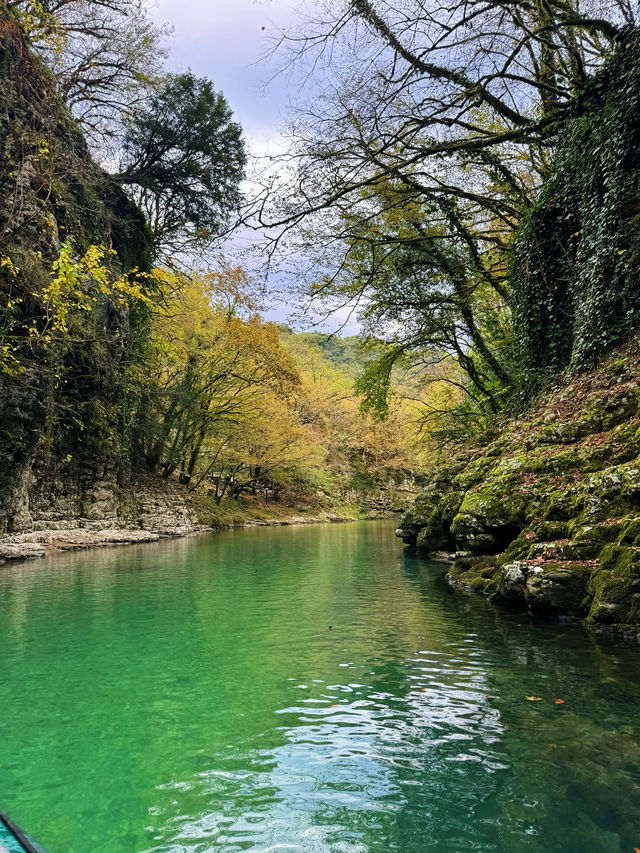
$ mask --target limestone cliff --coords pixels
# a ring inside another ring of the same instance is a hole
[[[637,337],[608,357],[591,372],[565,380],[547,392],[527,414],[494,426],[483,436],[460,450],[436,469],[411,510],[402,517],[397,535],[427,554],[446,551],[456,554],[447,576],[451,583],[489,596],[494,600],[541,613],[586,620],[591,627],[608,628],[640,636],[640,355]]]
[[[149,240],[144,217],[118,185],[94,162],[80,129],[58,97],[49,71],[33,53],[19,22],[9,11],[0,10],[0,327],[0,555],[11,556],[22,542],[46,543],[63,531],[67,542],[82,541],[90,532],[103,531],[103,538],[118,538],[117,528],[144,528],[150,536],[188,531],[195,524],[181,489],[139,472],[131,455],[126,419],[127,403],[123,377],[137,357],[146,317],[134,317],[131,308],[105,295],[95,300],[95,308],[76,321],[63,344],[46,344],[43,294],[51,279],[53,266],[65,242],[80,254],[91,245],[103,246],[120,271],[149,268]]]

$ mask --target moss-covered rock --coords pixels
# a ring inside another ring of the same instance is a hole
[[[451,529],[451,524],[457,512],[464,494],[457,484],[449,478],[439,477],[435,471],[432,480],[418,497],[410,510],[403,515],[397,533],[407,544],[411,544],[426,552],[432,552],[441,550],[448,551],[454,550],[455,545]]]
[[[584,616],[590,600],[587,594],[587,589],[592,570],[583,564],[568,562],[550,562],[531,569],[526,582],[524,596],[526,605],[535,612],[556,613]]]
[[[636,339],[614,353],[590,373],[572,378],[546,396],[523,418],[504,424],[501,432],[495,432],[454,454],[448,464],[441,464],[412,510],[399,523],[407,541],[427,552],[456,548],[457,558],[447,574],[450,583],[488,596],[496,601],[542,613],[584,618],[589,625],[640,634],[640,430],[637,407],[640,396],[640,339]]]
[[[451,531],[459,549],[480,553],[498,551],[515,537],[522,527],[525,519],[526,499],[519,489],[521,478],[518,473],[503,473],[504,469],[499,462],[494,476],[466,492],[458,511],[451,524]]]

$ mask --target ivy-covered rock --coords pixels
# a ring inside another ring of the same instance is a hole
[[[631,27],[621,36],[616,50],[600,72],[591,79],[559,133],[553,169],[520,231],[515,245],[510,276],[513,314],[528,388],[533,392],[545,376],[556,374],[568,365],[576,367],[592,366],[601,354],[625,339],[637,327],[640,316],[640,148],[640,31]],[[587,412],[576,421],[547,426],[541,431],[541,440],[576,440],[600,428],[610,429],[611,418],[628,415],[622,401],[618,411],[610,409],[606,403],[598,413]]]

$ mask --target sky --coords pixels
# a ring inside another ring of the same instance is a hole
[[[151,10],[155,22],[173,25],[174,33],[169,40],[169,68],[176,71],[190,69],[196,74],[206,76],[213,81],[215,88],[223,92],[243,127],[251,148],[261,150],[271,141],[275,139],[287,101],[287,81],[284,77],[273,80],[265,89],[264,85],[272,71],[265,65],[264,58],[269,49],[271,37],[292,21],[296,11],[293,4],[271,0],[156,0]]]
[[[301,0],[155,0],[150,7],[151,16],[158,24],[169,23],[173,28],[173,34],[168,40],[169,56],[167,66],[170,71],[192,70],[195,74],[208,77],[225,96],[242,127],[250,150],[255,154],[273,153],[282,145],[279,133],[290,96],[296,97],[300,94],[286,75],[274,75],[276,63],[267,59],[274,38],[294,21]],[[350,321],[342,328],[347,314],[342,311],[324,322],[309,315],[305,321],[292,316],[287,305],[275,296],[280,282],[272,279],[269,283],[269,307],[264,313],[267,318],[281,322],[287,322],[298,330],[302,328],[332,332],[339,330],[342,336],[358,333],[358,325]]]

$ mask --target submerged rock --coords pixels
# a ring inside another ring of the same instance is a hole
[[[0,560],[17,559],[29,559],[45,556],[45,549],[43,545],[38,543],[24,542],[2,542],[0,545]]]

